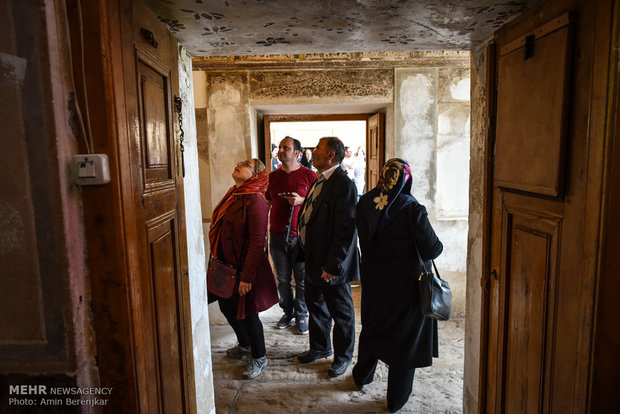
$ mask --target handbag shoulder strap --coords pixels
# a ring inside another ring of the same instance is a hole
[[[426,272],[426,268],[420,254],[419,250],[413,230],[413,223],[411,219],[411,215],[409,213],[408,218],[410,224],[410,228],[412,231],[412,238],[415,248],[420,265],[424,272],[425,270]],[[431,259],[432,264],[436,275],[440,280],[441,278],[438,271],[434,261],[435,260]]]

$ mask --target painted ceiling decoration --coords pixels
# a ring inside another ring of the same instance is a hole
[[[263,54],[303,54],[310,53],[436,50],[468,50],[490,37],[495,30],[534,4],[537,0],[507,1],[469,0],[284,0],[146,0],[151,8],[192,56],[233,56]]]

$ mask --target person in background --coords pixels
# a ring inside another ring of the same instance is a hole
[[[235,182],[215,208],[213,212],[209,238],[212,255],[238,269],[238,286],[231,298],[222,298],[209,293],[209,303],[217,300],[220,308],[236,335],[238,344],[234,347],[227,350],[227,355],[234,358],[240,358],[246,355],[252,356],[243,374],[244,378],[251,379],[259,375],[267,364],[263,327],[258,315],[262,311],[266,310],[279,301],[273,274],[265,249],[265,237],[267,229],[268,206],[265,197],[265,191],[268,185],[268,177],[263,163],[256,158],[237,163],[231,177]]]
[[[363,193],[364,195],[366,176],[365,178],[366,164],[365,157],[363,149],[360,147],[352,158],[353,158],[352,169],[353,167],[353,180],[356,186],[358,194],[358,201]]]
[[[299,217],[299,241],[305,260],[306,272],[305,297],[309,312],[309,349],[298,356],[300,363],[309,363],[321,358],[328,358],[332,353],[332,345],[330,339],[332,320],[334,321],[333,338],[334,358],[328,373],[333,378],[345,373],[351,361],[355,340],[355,319],[350,282],[359,279],[359,255],[355,225],[355,207],[357,196],[355,185],[348,177],[341,166],[344,155],[344,146],[338,137],[322,137],[313,152],[314,165],[317,169],[318,177],[305,199]]]
[[[354,178],[354,172],[353,167],[354,159],[352,156],[352,152],[350,149],[350,147],[346,146],[345,148],[344,159],[343,159],[341,164],[343,169],[347,174],[349,178],[353,180]]]
[[[278,148],[273,144],[272,143],[271,160],[271,171],[274,171],[279,168],[281,164],[277,156],[278,152]]]
[[[361,280],[362,286],[361,312],[362,324],[358,347],[358,359],[352,373],[354,382],[358,390],[372,382],[378,359],[388,364],[387,407],[392,412],[397,411],[406,404],[411,393],[415,369],[432,365],[432,357],[438,357],[437,320],[423,316],[420,309],[417,277],[422,271],[416,252],[416,245],[423,260],[428,261],[437,257],[444,249],[430,224],[425,207],[419,204],[411,194],[412,180],[410,168],[406,161],[396,158],[388,161],[383,168],[379,182],[375,188],[362,196],[357,206],[356,222],[362,253]]]
[[[312,151],[310,148],[306,148],[304,151],[301,161],[301,165],[309,169],[313,169],[313,166]]]
[[[308,190],[316,179],[316,173],[298,163],[301,153],[301,144],[297,139],[287,136],[280,143],[278,151],[278,158],[282,164],[281,168],[273,171],[269,176],[269,186],[266,193],[266,199],[271,202],[269,250],[276,272],[280,299],[279,304],[283,311],[283,315],[276,325],[279,329],[284,329],[295,324],[299,334],[308,334],[307,309],[304,297],[305,264],[295,260],[298,252],[297,245],[297,216]],[[295,291],[293,291],[293,276],[295,281]]]

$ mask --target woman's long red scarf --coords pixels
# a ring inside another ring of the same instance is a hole
[[[268,175],[266,170],[246,180],[240,187],[234,186],[229,189],[222,199],[215,208],[212,215],[212,221],[209,233],[209,237],[211,252],[211,256],[217,256],[218,244],[220,239],[221,225],[221,219],[227,210],[233,203],[236,196],[244,194],[258,194],[265,199],[265,192],[268,186]]]

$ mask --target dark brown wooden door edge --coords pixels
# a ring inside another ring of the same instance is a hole
[[[607,153],[604,188],[609,189],[605,193],[602,205],[601,242],[603,248],[601,252],[600,278],[597,288],[589,392],[588,413],[603,413],[620,412],[620,399],[617,395],[617,391],[620,387],[620,377],[617,373],[620,369],[620,331],[617,327],[617,294],[620,290],[620,257],[617,253],[620,249],[620,235],[616,229],[620,227],[620,210],[617,206],[620,200],[620,52],[620,0],[614,0],[612,17],[613,15],[610,56],[607,121],[606,136]]]

